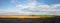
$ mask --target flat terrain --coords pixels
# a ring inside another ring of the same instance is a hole
[[[0,23],[60,23],[60,16],[54,16],[56,17],[52,16],[30,16],[18,15],[0,15]]]
[[[55,17],[49,18],[41,18],[43,19],[37,18],[23,18],[25,19],[19,18],[0,18],[0,23],[60,23],[60,15],[59,17]]]
[[[29,16],[25,15],[27,16],[21,15],[0,15],[0,18],[48,18],[53,16],[36,16],[38,15],[34,16]]]

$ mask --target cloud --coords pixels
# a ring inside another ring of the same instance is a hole
[[[58,13],[57,14],[60,13],[60,12],[58,12],[58,11],[60,11],[60,10],[58,10],[56,8],[60,7],[60,4],[51,4],[51,5],[46,4],[46,3],[42,2],[39,3],[36,0],[28,0],[27,3],[25,3],[23,1],[22,2],[19,2],[19,0],[17,0],[16,8],[18,8],[19,9],[19,11],[22,11],[22,12],[38,12],[41,13],[42,12],[43,13],[43,12],[48,14],[49,13],[49,14],[52,14],[50,12],[54,12],[53,14],[55,13],[56,10]],[[16,1],[12,1],[16,3]],[[22,5],[21,3],[23,3]],[[49,12],[49,11],[51,11]]]

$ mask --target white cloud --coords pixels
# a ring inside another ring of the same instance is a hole
[[[27,11],[32,10],[30,12],[34,11],[35,13],[36,11],[40,13],[41,11],[43,13],[42,11],[46,11],[44,13],[48,14],[48,13],[51,14],[51,13],[47,11],[51,11],[55,13],[54,11],[55,11],[59,12],[56,14],[60,13],[60,12],[57,11],[60,11],[60,10],[58,10],[54,9],[59,7],[57,6],[60,6],[60,4],[54,4],[48,5],[44,3],[39,3],[35,0],[29,0],[29,2],[25,4],[18,4],[20,3],[16,4],[16,8],[17,8],[23,11],[24,12],[23,10],[26,9],[28,9],[25,11],[29,12]],[[22,3],[23,3],[23,2],[22,1]]]
[[[40,3],[40,4],[34,0],[32,3],[32,0],[28,3],[26,4],[20,4],[16,5],[17,8],[24,9],[28,8],[32,10],[36,10],[41,11],[39,10],[46,11],[48,10],[49,11],[53,10],[54,12],[55,8],[58,8],[56,7],[60,6],[60,4],[54,4],[48,5],[44,3]]]

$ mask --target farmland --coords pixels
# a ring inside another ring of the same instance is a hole
[[[0,18],[48,18],[53,16],[47,16],[49,15],[44,16],[40,15],[0,15]]]
[[[41,16],[33,15],[28,15],[30,16],[24,15],[0,15],[0,23],[50,23],[51,22],[52,23],[56,21],[54,20],[60,19],[58,18],[60,17],[56,18],[53,16],[43,16],[39,15]]]

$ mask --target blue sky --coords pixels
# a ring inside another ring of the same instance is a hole
[[[41,2],[42,1],[47,4],[56,4],[60,3],[60,0],[37,0],[37,2]]]
[[[50,11],[53,11],[55,14],[55,11],[60,11],[60,0],[0,0],[0,13],[3,12],[14,12],[18,13],[25,12],[33,12],[31,13],[36,12],[37,13],[38,11],[38,13],[42,14],[46,14],[44,13],[46,12],[47,15],[48,13],[51,14]],[[43,13],[39,13],[41,12],[43,12],[44,10],[45,12]],[[47,12],[48,11],[50,12]],[[58,13],[57,12],[57,14],[58,14]],[[60,14],[60,13],[59,12],[59,14]]]

